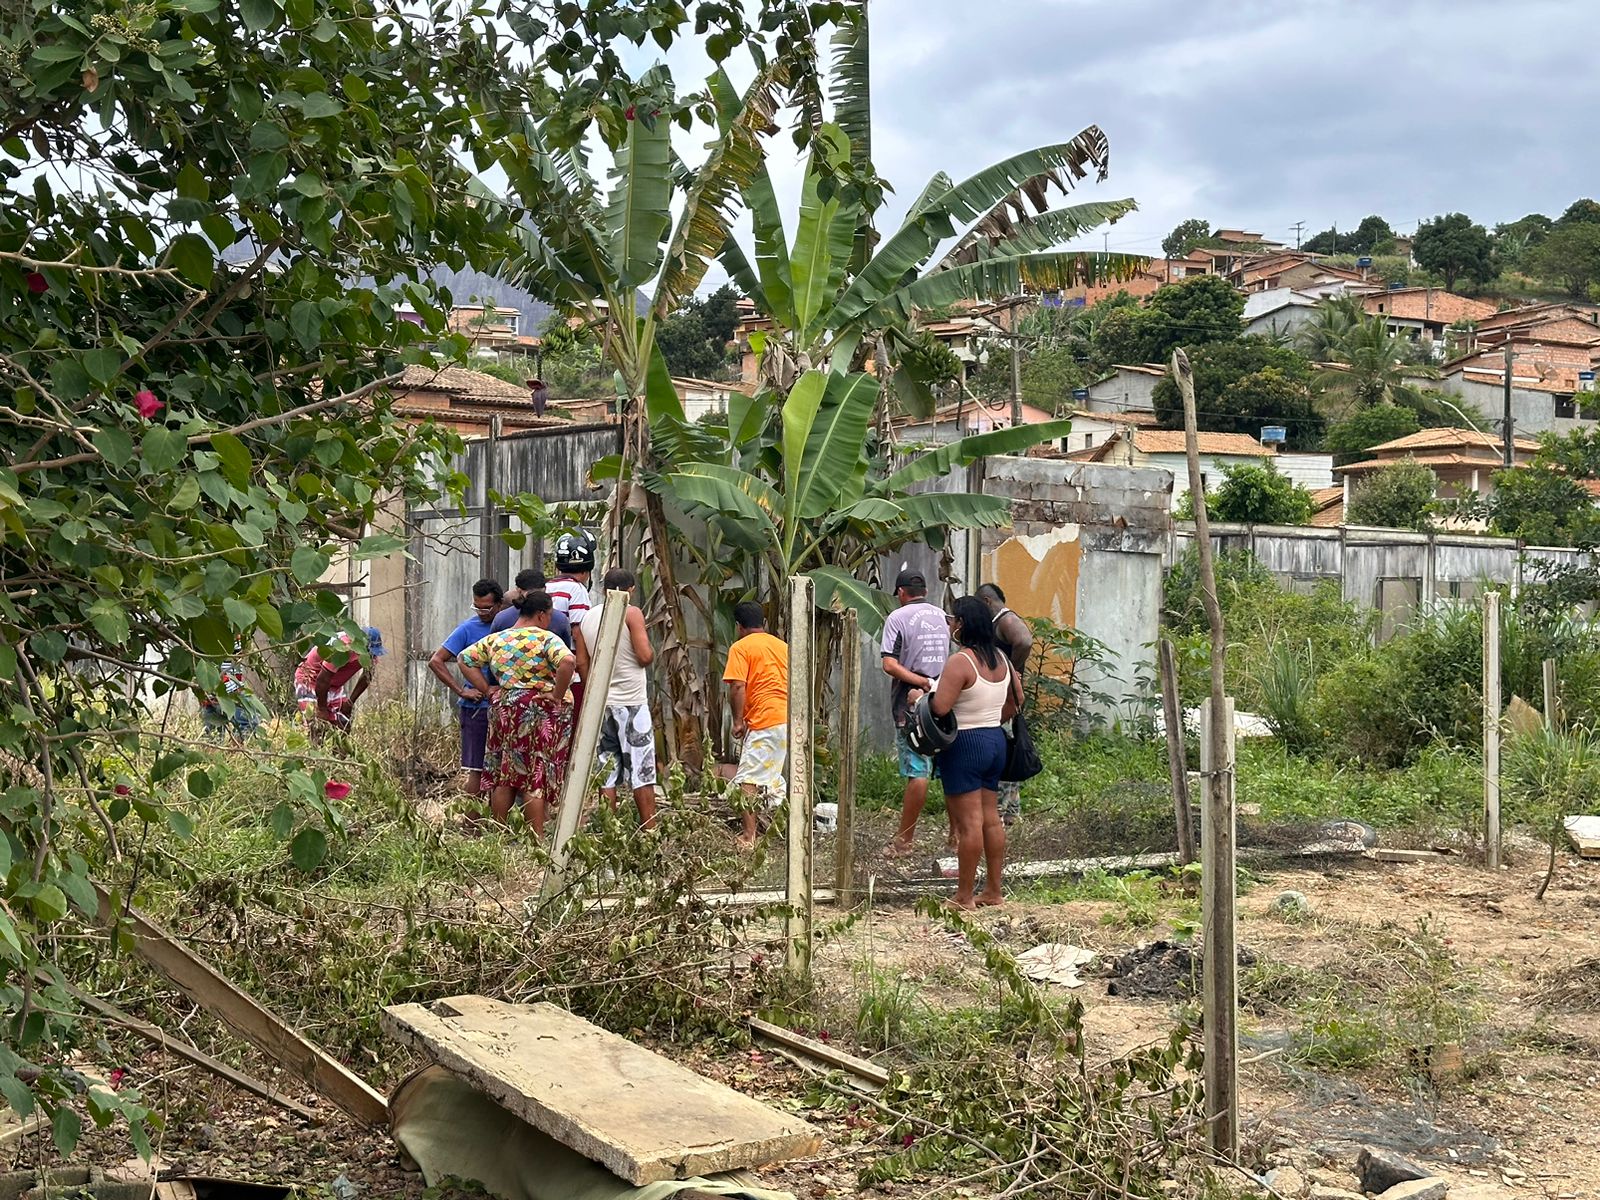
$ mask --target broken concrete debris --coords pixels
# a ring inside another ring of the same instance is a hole
[[[1411,1161],[1389,1149],[1368,1145],[1362,1149],[1357,1157],[1356,1168],[1357,1178],[1362,1191],[1372,1193],[1383,1193],[1396,1184],[1428,1178],[1430,1173]]]
[[[394,1005],[384,1010],[383,1026],[397,1040],[420,1049],[522,1121],[635,1185],[756,1166],[810,1154],[821,1144],[820,1132],[801,1119],[784,1114],[551,1004],[515,1005],[470,995],[424,1004]]]
[[[1430,1177],[1421,1179],[1411,1180],[1398,1183],[1381,1193],[1379,1200],[1444,1200],[1449,1191],[1449,1182],[1442,1178]]]

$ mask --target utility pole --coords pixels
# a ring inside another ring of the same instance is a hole
[[[1018,336],[1015,330],[1015,309],[1012,309],[1012,323],[1013,328],[1009,339],[1010,356],[1011,422],[1012,428],[1020,428],[1023,423],[1020,376],[1020,346]]]
[[[1295,223],[1292,227],[1295,233],[1295,249],[1298,251],[1301,245],[1301,235],[1306,223],[1302,220]]]
[[[1514,451],[1512,405],[1513,368],[1514,354],[1509,334],[1504,348],[1503,425],[1503,466],[1508,469],[1514,466]]]

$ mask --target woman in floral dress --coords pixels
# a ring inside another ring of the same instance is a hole
[[[548,806],[557,799],[566,769],[572,725],[572,708],[567,694],[576,665],[575,656],[549,628],[553,606],[547,592],[528,592],[519,603],[516,625],[474,643],[460,654],[458,662],[467,681],[492,699],[482,781],[494,817],[506,822],[515,794],[522,792],[524,816],[539,836],[543,834]]]

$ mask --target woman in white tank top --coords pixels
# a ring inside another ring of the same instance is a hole
[[[974,596],[956,600],[950,620],[952,637],[962,649],[947,661],[930,704],[935,716],[954,715],[958,731],[954,742],[937,758],[937,771],[943,783],[947,804],[957,835],[958,885],[952,904],[965,909],[1002,903],[1001,882],[1006,844],[1005,829],[998,810],[998,787],[1010,747],[1003,726],[1021,705],[1021,685],[996,639],[992,618],[986,605]],[[981,855],[987,864],[984,892],[975,895],[977,861]]]

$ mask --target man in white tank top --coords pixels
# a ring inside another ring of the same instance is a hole
[[[605,696],[586,695],[583,702],[605,704],[597,755],[602,765],[602,795],[614,809],[622,776],[627,775],[642,827],[653,827],[655,814],[656,760],[655,734],[648,700],[646,669],[654,659],[642,612],[638,606],[629,603],[609,691]],[[598,645],[604,605],[602,600],[574,624],[574,645],[581,677],[590,679],[593,648]],[[608,571],[604,577],[602,597],[613,589],[631,594],[637,582],[632,572],[619,568]]]

